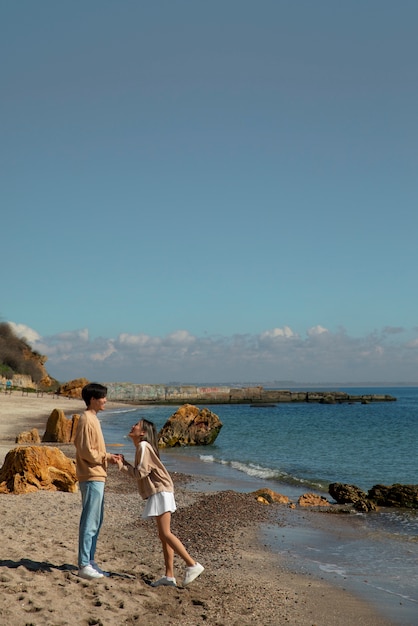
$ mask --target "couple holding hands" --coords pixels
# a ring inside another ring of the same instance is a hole
[[[103,436],[97,414],[104,409],[107,399],[107,387],[97,383],[90,383],[82,389],[82,396],[87,408],[80,418],[74,442],[76,449],[76,470],[82,498],[82,510],[79,529],[79,545],[78,556],[79,576],[89,580],[101,578],[110,574],[101,569],[94,560],[97,541],[103,520],[104,504],[104,491],[107,463],[117,464],[119,469],[136,479],[140,495],[146,502],[142,518],[155,517],[159,538],[162,544],[165,566],[165,576],[150,584],[155,587],[160,586],[177,586],[174,574],[174,554],[179,555],[186,564],[183,586],[188,585],[202,573],[204,568],[190,556],[183,544],[171,531],[171,515],[176,509],[172,479],[160,459],[157,441],[157,434],[154,424],[143,418],[132,427],[129,435],[136,448],[134,466],[127,462],[122,455],[107,453]]]

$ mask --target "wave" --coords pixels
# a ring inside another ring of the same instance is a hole
[[[138,411],[138,407],[132,406],[134,407],[124,408],[117,408],[109,410],[108,408],[106,411],[106,417],[110,417],[115,415],[119,415]]]
[[[247,463],[231,460],[218,459],[213,455],[202,454],[198,456],[202,462],[209,463],[215,463],[232,468],[254,478],[282,483],[289,485],[294,485],[301,486],[321,491],[328,492],[328,485],[320,481],[314,481],[294,476],[280,470],[262,466],[254,463]]]

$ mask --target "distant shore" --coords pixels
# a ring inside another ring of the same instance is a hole
[[[151,384],[139,384],[122,382],[116,383],[106,383],[109,399],[118,402],[124,402],[137,405],[151,403],[165,405],[175,405],[187,403],[194,404],[254,404],[277,403],[310,403],[329,404],[382,402],[395,401],[396,398],[388,394],[350,394],[344,391],[332,390],[314,390],[266,389],[262,386],[248,387],[232,387],[225,385],[215,386],[177,385]]]
[[[326,625],[343,626],[388,626],[392,624],[367,603],[340,589],[307,575],[299,575],[287,570],[280,559],[258,541],[259,524],[272,523],[272,508],[258,504],[250,495],[228,491],[208,494],[203,480],[200,492],[187,490],[188,477],[174,474],[178,510],[173,516],[173,527],[193,554],[205,565],[205,572],[198,581],[187,588],[151,588],[148,583],[162,574],[162,555],[154,524],[139,519],[143,504],[136,491],[135,485],[111,466],[107,483],[105,519],[98,545],[97,557],[101,565],[115,573],[112,577],[93,583],[82,581],[75,575],[78,525],[80,510],[80,495],[57,492],[38,492],[22,496],[0,495],[0,507],[4,536],[4,556],[0,563],[0,590],[3,598],[0,610],[0,621],[11,626],[20,626],[25,623],[83,625],[87,623],[155,625],[160,626],[180,623],[185,626],[238,624],[242,626],[276,626],[280,623],[296,626]],[[11,395],[0,394],[0,466],[8,451],[15,446],[15,437],[20,431],[38,428],[42,437],[48,417],[54,408],[62,409],[68,417],[85,409],[82,401],[48,396],[25,396],[15,393]],[[68,456],[74,457],[74,446],[59,445]],[[177,577],[181,584],[181,565],[176,559]]]

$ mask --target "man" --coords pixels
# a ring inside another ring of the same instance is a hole
[[[103,520],[104,506],[104,490],[107,473],[107,463],[117,464],[119,456],[107,453],[100,423],[97,416],[98,412],[103,411],[107,401],[107,388],[99,383],[89,383],[82,390],[82,396],[87,408],[80,418],[78,424],[74,442],[76,449],[76,472],[79,483],[82,500],[82,510],[79,528],[79,541],[78,556],[79,576],[89,580],[98,579],[110,574],[102,570],[95,561],[95,553],[97,541]]]

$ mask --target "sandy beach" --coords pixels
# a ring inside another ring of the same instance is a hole
[[[151,587],[149,583],[163,575],[163,559],[154,523],[140,518],[143,505],[134,483],[111,465],[106,488],[105,517],[96,554],[98,563],[112,575],[93,583],[77,577],[77,554],[78,526],[81,507],[79,494],[41,491],[21,496],[0,494],[0,507],[3,535],[0,563],[0,623],[9,626],[65,626],[161,625],[262,626],[286,624],[296,626],[387,626],[391,624],[371,606],[340,588],[336,588],[321,580],[287,571],[280,559],[260,542],[258,531],[261,524],[272,523],[273,506],[276,526],[279,505],[265,506],[256,502],[252,496],[231,491],[206,492],[203,479],[201,491],[187,490],[189,476],[174,474],[178,510],[173,516],[173,528],[190,551],[206,568],[202,576],[187,588],[181,587],[183,565],[176,560],[178,588]],[[48,417],[53,409],[62,409],[68,417],[84,410],[82,401],[50,396],[23,396],[15,392],[10,395],[0,394],[0,467],[9,449],[15,447],[15,437],[19,432],[37,427],[42,438]],[[74,458],[74,446],[57,444],[67,456]]]

